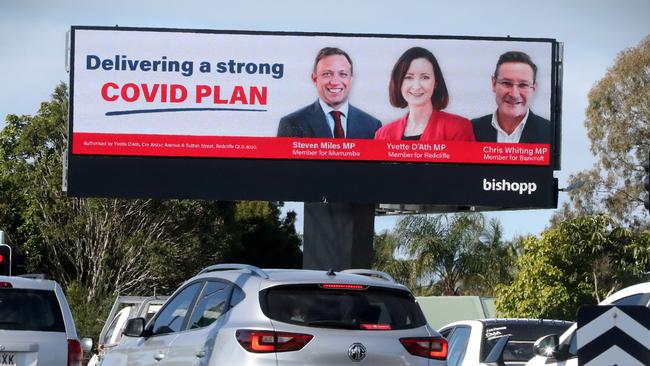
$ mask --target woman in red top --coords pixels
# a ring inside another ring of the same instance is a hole
[[[391,106],[401,108],[408,107],[409,111],[405,116],[382,127],[375,133],[375,139],[390,140],[451,141],[475,141],[473,129],[470,121],[464,117],[440,111],[448,105],[449,97],[445,82],[437,60],[431,52],[421,47],[413,47],[405,52],[398,60],[393,69],[389,89]]]

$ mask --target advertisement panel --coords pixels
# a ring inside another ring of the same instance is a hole
[[[554,42],[546,40],[523,41],[501,40],[329,35],[208,33],[80,29],[74,31],[74,112],[72,116],[73,154],[96,155],[343,160],[550,165],[552,139],[551,106]],[[437,60],[448,93],[448,105],[441,111],[454,115],[458,131],[423,136],[417,141],[405,142],[391,133],[375,136],[377,126],[385,126],[410,114],[410,107],[399,108],[391,105],[389,91],[392,72],[401,56],[415,46],[429,50]],[[468,120],[492,114],[497,107],[491,78],[500,55],[509,51],[525,52],[538,68],[523,102],[543,120],[543,135],[532,143],[499,144],[494,141],[482,141],[470,131],[464,135]],[[316,118],[327,119],[317,102],[320,88],[329,88],[312,79],[315,57],[323,47],[335,47],[347,53],[352,62],[350,79],[341,83],[341,95],[347,94],[350,105],[346,139],[331,140],[334,132],[329,128],[318,129]],[[359,126],[354,111],[364,113],[361,117],[380,121],[381,125]],[[300,121],[289,121],[292,112]]]
[[[559,165],[558,44],[555,40],[503,38],[185,30],[133,28],[71,27],[71,103],[69,123],[69,192],[74,195],[112,195],[97,191],[93,167],[104,165],[103,172],[120,169],[135,161],[142,164],[135,174],[177,166],[177,159],[200,168],[183,173],[188,176],[205,174],[205,168],[230,167],[247,178],[257,179],[257,171],[240,172],[241,162],[282,173],[278,181],[288,183],[299,176],[295,168],[338,174],[344,167],[370,169],[366,174],[379,179],[396,167],[428,176],[441,165],[458,178],[481,171],[506,172],[509,176],[532,168],[547,181],[535,183],[536,187],[552,185],[552,170]],[[161,196],[192,196],[294,200],[312,199],[327,191],[317,183],[300,194],[280,194],[269,185],[267,192],[232,194],[239,189],[193,192],[180,182]],[[403,203],[400,198],[371,194],[352,195],[329,193],[346,201],[371,200]],[[519,113],[525,122],[508,135],[510,127],[494,128],[503,115]],[[511,63],[528,63],[526,71],[508,70],[495,77],[495,69],[501,56]],[[435,197],[409,198],[416,203],[437,202]],[[122,185],[123,195],[136,194]],[[91,170],[80,171],[73,169],[82,165]],[[329,114],[329,109],[340,110],[341,114]],[[320,183],[334,178],[330,173]],[[542,201],[551,204],[547,194]],[[363,177],[351,177],[361,183]],[[136,185],[125,180],[126,187]]]

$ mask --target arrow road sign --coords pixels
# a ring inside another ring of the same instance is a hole
[[[578,312],[577,348],[578,356],[578,362],[580,366],[638,366],[650,365],[650,309],[643,306],[582,306]]]

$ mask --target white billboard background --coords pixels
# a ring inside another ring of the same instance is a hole
[[[285,115],[314,102],[318,96],[310,77],[315,56],[320,49],[327,46],[339,47],[349,53],[354,63],[354,75],[349,102],[372,115],[386,124],[405,114],[407,110],[391,107],[387,91],[391,71],[398,57],[410,47],[419,46],[429,49],[439,61],[450,94],[450,102],[445,111],[471,119],[493,112],[496,107],[490,79],[499,56],[504,52],[516,50],[528,53],[538,67],[537,81],[538,87],[530,107],[537,114],[549,120],[551,107],[552,42],[495,40],[391,38],[380,37],[202,33],[146,30],[134,31],[76,29],[74,46],[73,113],[73,132],[90,132],[94,133],[272,137],[276,135],[279,120]],[[143,96],[137,102],[107,102],[101,98],[101,88],[107,81],[116,83],[181,84],[189,90],[188,100],[183,103],[144,102]],[[116,54],[130,60],[161,60],[164,55],[168,61],[192,61],[193,75],[185,76],[180,72],[86,69],[87,55],[95,55],[102,59],[115,59]],[[227,98],[234,85],[268,87],[268,105],[214,105],[208,97],[200,105],[194,102],[194,85],[220,85],[223,98]],[[283,77],[275,79],[271,74],[215,73],[216,62],[239,62],[283,64]],[[164,109],[170,108],[232,108],[265,109],[266,112],[217,111],[191,111],[144,113],[107,116],[106,112],[137,110]],[[212,65],[212,73],[199,72],[199,64],[205,60]]]

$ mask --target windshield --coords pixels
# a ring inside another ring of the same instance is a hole
[[[58,302],[53,291],[20,289],[2,289],[0,292],[0,329],[5,330],[38,331],[65,332],[65,328]]]
[[[101,342],[106,345],[109,344],[116,343],[118,339],[121,335],[126,321],[134,307],[133,305],[125,307],[118,312],[113,319]]]
[[[320,327],[363,330],[385,330],[408,329],[419,327],[425,325],[426,321],[418,305],[412,295],[405,291],[374,287],[357,290],[333,289],[324,289],[317,285],[275,286],[262,294],[262,307],[265,314],[271,319],[283,322],[309,326]]]

